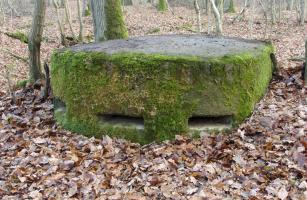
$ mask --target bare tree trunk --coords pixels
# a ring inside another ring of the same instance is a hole
[[[210,0],[212,7],[215,18],[216,26],[216,34],[218,35],[222,35],[222,27],[221,16],[218,9],[215,4],[214,0]]]
[[[77,40],[76,36],[72,27],[71,16],[69,7],[68,0],[64,0],[64,7],[66,19],[68,23],[70,31],[71,31],[72,36],[75,41],[77,41]]]
[[[229,5],[227,12],[230,13],[235,13],[236,11],[235,12],[236,8],[235,10],[234,0],[230,0]]]
[[[121,1],[119,0],[91,0],[91,7],[94,25],[95,42],[96,41],[100,41],[113,39],[126,38],[128,37],[128,33],[124,22],[121,6]]]
[[[250,1],[246,0],[244,2],[244,7],[249,7],[249,2]]]
[[[83,23],[81,5],[81,0],[77,0],[78,13],[79,27],[79,33],[78,40],[83,43]]]
[[[224,12],[224,0],[219,0],[219,3],[218,8],[221,20],[221,24],[223,24]]]
[[[300,0],[300,16],[299,21],[300,25],[304,25],[305,19],[305,4],[306,0]]]
[[[305,42],[305,59],[304,68],[305,66],[304,75],[304,86],[307,87],[307,39]]]
[[[213,19],[211,19],[212,17],[212,13],[211,9],[212,11],[211,7],[212,9],[211,2],[210,0],[207,1],[208,4],[207,7],[208,5],[207,10],[208,14],[207,12],[208,20],[208,34],[210,34],[212,29],[211,20]]]
[[[282,0],[278,0],[278,22],[282,21],[281,20],[282,4]]]
[[[11,0],[8,0],[7,3],[11,11],[11,15],[18,16],[19,15],[17,11],[13,5],[12,6]]]
[[[2,1],[0,0],[0,26],[4,24],[5,24],[5,11],[4,6]]]
[[[91,7],[93,20],[94,30],[95,40],[96,42],[99,41],[107,40],[105,33],[105,32],[107,28],[106,22],[106,18],[105,14],[106,14],[105,10],[105,6],[106,0],[91,0]]]
[[[286,0],[287,4],[287,10],[291,10],[289,11],[293,10],[293,8],[294,0]]]
[[[251,11],[249,19],[249,27],[250,37],[252,36],[253,30],[254,17],[255,7],[255,0],[251,0],[251,6],[250,4],[251,8]]]
[[[43,77],[41,69],[40,54],[40,50],[43,31],[44,19],[45,21],[46,1],[44,0],[36,0],[35,3],[35,10],[34,8],[32,27],[30,32],[29,35],[29,40],[28,47],[30,54],[29,53],[30,73],[30,79],[31,81],[35,81],[42,78]]]
[[[272,24],[276,24],[276,0],[271,0],[271,16]]]
[[[85,16],[85,12],[87,7],[87,0],[82,0],[82,15]]]
[[[59,5],[60,7],[64,7],[65,5],[65,0],[59,0]]]
[[[207,0],[203,0],[204,7],[205,11],[205,15],[208,15],[208,9],[209,1]]]
[[[57,1],[58,0],[53,0],[53,4],[55,8],[57,17],[57,21],[58,27],[60,31],[61,43],[64,46],[68,45],[66,44],[66,40],[63,25],[60,18],[59,7],[60,6]]]
[[[194,5],[197,17],[197,31],[199,34],[202,30],[201,23],[201,18],[200,9],[198,3],[198,1],[196,0],[194,0]]]

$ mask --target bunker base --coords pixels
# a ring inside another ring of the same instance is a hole
[[[143,144],[155,141],[160,141],[173,138],[178,134],[198,135],[201,131],[230,129],[236,126],[249,116],[253,110],[254,106],[264,94],[271,79],[273,67],[270,56],[273,52],[271,44],[264,42],[230,38],[218,38],[193,35],[171,35],[167,36],[150,36],[134,38],[127,40],[114,40],[98,43],[75,46],[55,52],[52,57],[52,68],[51,72],[53,90],[56,101],[55,106],[55,119],[65,128],[89,136],[100,137],[105,134],[126,139]]]

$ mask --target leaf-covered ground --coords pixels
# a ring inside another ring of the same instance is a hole
[[[302,200],[307,198],[307,158],[306,115],[307,111],[306,89],[302,86],[301,67],[302,63],[289,61],[289,57],[303,57],[303,41],[307,34],[307,26],[296,26],[294,13],[285,12],[281,23],[268,28],[267,35],[275,44],[280,69],[273,80],[265,97],[257,106],[252,116],[236,130],[227,135],[210,135],[203,133],[201,138],[193,140],[179,136],[173,141],[142,146],[127,141],[106,136],[101,139],[88,138],[63,130],[54,123],[53,116],[53,107],[51,99],[42,102],[40,95],[42,87],[39,83],[16,91],[16,104],[12,106],[10,97],[6,94],[6,80],[1,76],[0,111],[0,199],[153,199],[295,199]],[[195,23],[194,11],[183,8],[175,8],[175,15],[158,13],[152,8],[128,8],[125,15],[130,35],[143,35],[155,32],[155,34],[192,33]],[[248,32],[248,20],[231,24],[233,15],[226,15],[224,30],[226,35],[262,39],[264,35],[264,23],[259,16],[255,21],[253,35]],[[48,17],[43,46],[43,58],[48,58],[52,49],[60,47],[55,22]],[[13,80],[26,78],[27,68],[25,64],[0,51],[0,60],[7,65],[13,65],[12,74]],[[26,45],[7,37],[1,34],[1,46],[24,57],[27,55]],[[19,30],[26,31],[31,23],[29,16],[13,19],[14,26],[3,29],[5,31]],[[86,33],[91,34],[90,18],[86,18]],[[4,70],[2,64],[0,68],[2,75]],[[54,15],[49,11],[48,16]],[[77,21],[75,27],[77,33]]]

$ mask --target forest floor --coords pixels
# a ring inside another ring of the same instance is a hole
[[[27,78],[28,67],[26,63],[12,57],[8,53],[0,52],[0,142],[0,199],[40,199],[44,198],[59,199],[67,198],[78,199],[234,199],[307,199],[307,156],[306,115],[307,111],[306,90],[303,86],[301,73],[302,62],[288,60],[292,58],[303,57],[304,47],[304,40],[307,36],[307,24],[298,27],[295,14],[290,12],[283,12],[281,22],[265,29],[265,24],[260,15],[255,17],[252,33],[248,27],[248,20],[231,23],[235,15],[225,14],[224,35],[256,39],[271,39],[276,49],[279,69],[272,81],[265,97],[257,106],[252,116],[230,134],[210,135],[204,133],[200,139],[193,139],[177,136],[175,140],[141,146],[124,140],[105,136],[101,139],[87,138],[61,129],[54,123],[52,99],[42,101],[40,95],[41,86],[37,83],[15,91],[16,103],[12,105],[12,99],[7,93],[7,82],[4,65],[8,67],[12,83]],[[158,13],[153,7],[126,8],[125,17],[130,36],[153,34],[171,34],[178,33],[193,34],[196,23],[194,11],[184,8],[174,8],[175,15],[168,13]],[[10,18],[0,33],[1,48],[27,58],[27,45],[19,41],[6,36],[3,32],[28,31],[31,24],[31,16]],[[53,50],[62,47],[59,43],[59,35],[54,17],[54,11],[50,10],[47,14],[47,18],[42,47],[42,60],[48,60]],[[85,20],[85,35],[92,35],[91,20],[88,16]],[[78,22],[74,21],[75,32],[78,33]]]

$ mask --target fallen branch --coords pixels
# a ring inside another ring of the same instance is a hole
[[[170,6],[168,0],[166,0],[167,7],[170,12],[174,15],[175,15],[174,11],[173,10]]]
[[[297,57],[295,58],[291,58],[287,60],[292,61],[297,61],[301,62],[305,61],[305,58],[301,57],[303,58]]]
[[[18,55],[12,52],[7,49],[2,48],[1,50],[0,48],[1,51],[8,54],[13,57],[22,61],[28,64],[29,60],[28,62],[28,58],[25,58]]]
[[[0,32],[8,36],[9,37],[14,38],[12,39],[16,39],[24,43],[28,44],[28,36],[26,34],[19,31],[15,32],[11,32],[13,33],[9,32]]]
[[[244,7],[239,13],[233,20],[231,23],[234,24],[240,17],[244,15],[247,9],[247,7]]]

